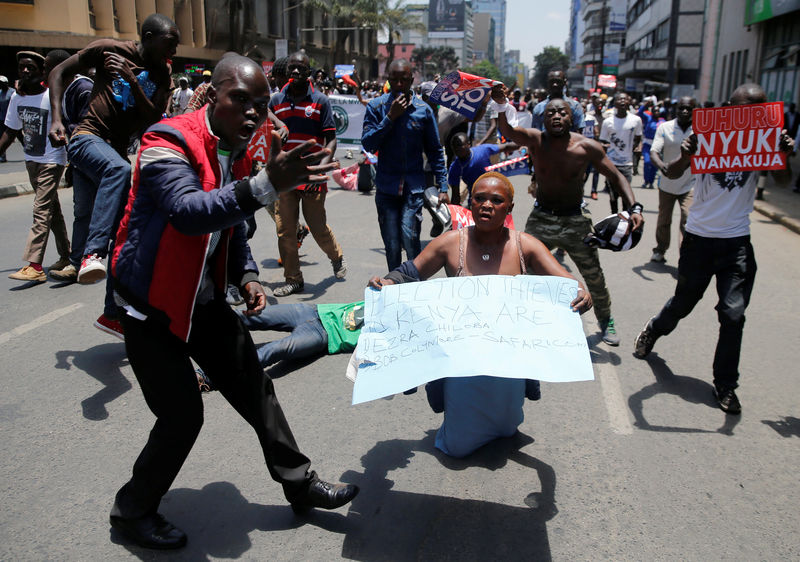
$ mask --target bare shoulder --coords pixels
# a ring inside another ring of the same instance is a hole
[[[605,153],[605,151],[603,147],[597,140],[585,137],[574,132],[573,134],[581,137],[579,147],[585,151],[591,158],[597,157],[601,158]]]
[[[459,230],[448,230],[435,238],[425,247],[437,252],[447,252],[454,247],[457,250],[459,242]]]

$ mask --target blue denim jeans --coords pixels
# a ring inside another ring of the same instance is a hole
[[[261,314],[253,316],[247,316],[237,311],[245,326],[251,331],[262,330],[292,332],[288,336],[278,340],[257,346],[257,351],[260,364],[263,368],[285,359],[296,359],[327,354],[328,348],[328,337],[317,312],[316,306],[300,303],[296,304],[281,304],[273,306],[267,306]]]
[[[82,250],[84,256],[95,253],[102,257],[107,257],[109,250],[109,244],[114,238],[130,186],[131,164],[101,138],[90,134],[80,134],[72,137],[68,145],[68,156],[72,165],[82,178],[74,186],[74,190],[82,192],[81,196],[73,198],[80,200],[81,209],[76,209],[76,215],[85,216],[86,206],[92,204],[91,216],[86,237],[86,242]],[[89,190],[93,193],[93,197],[88,195]]]
[[[678,269],[678,281],[674,295],[650,322],[650,328],[657,337],[669,334],[677,325],[679,321],[687,316],[701,299],[712,278],[716,275],[716,284],[719,300],[716,306],[720,327],[713,365],[714,383],[718,389],[737,388],[739,375],[738,368],[746,309],[752,292],[757,267],[749,236],[725,239],[701,237],[687,232],[681,245]]]
[[[394,195],[376,191],[375,198],[381,235],[384,243],[388,270],[391,271],[398,267],[402,262],[401,248],[405,250],[408,260],[413,260],[421,251],[420,236],[424,198],[422,193],[409,193],[407,185],[402,195]]]
[[[72,250],[69,258],[72,265],[79,269],[83,256],[89,231],[89,226],[95,199],[96,191],[94,182],[82,172],[73,166],[73,205]]]

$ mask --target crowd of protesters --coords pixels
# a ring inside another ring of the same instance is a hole
[[[354,341],[354,303],[330,309],[286,309],[281,320],[259,318],[267,302],[247,240],[254,232],[253,213],[264,206],[274,219],[286,283],[272,291],[279,298],[304,290],[297,249],[309,232],[330,260],[334,279],[346,278],[344,253],[326,220],[327,173],[337,169],[335,124],[328,95],[354,95],[366,106],[362,146],[378,158],[373,174],[376,210],[389,271],[371,279],[371,286],[423,280],[443,267],[450,277],[490,272],[492,260],[503,260],[502,272],[569,276],[549,251],[567,250],[584,278],[572,309],[583,312],[594,306],[604,343],[620,345],[597,249],[583,243],[593,230],[582,190],[591,176],[589,198],[598,200],[599,174],[605,176],[611,211],[639,233],[644,220],[630,183],[641,173],[642,188],[660,190],[653,262],[665,262],[675,202],[680,206],[679,242],[681,255],[676,293],[647,324],[635,340],[635,357],[646,358],[658,338],[668,335],[691,310],[716,275],[720,334],[714,362],[714,392],[721,410],[738,415],[738,362],[745,312],[754,283],[755,265],[747,216],[759,194],[757,173],[691,175],[687,168],[698,143],[691,127],[696,100],[597,91],[582,99],[568,96],[564,71],[550,71],[545,89],[495,87],[472,122],[429,100],[438,78],[413,86],[411,63],[399,59],[387,68],[388,80],[362,80],[355,74],[338,77],[313,65],[303,50],[275,61],[268,75],[253,60],[228,52],[195,84],[170,68],[180,37],[175,23],[156,13],[143,22],[140,41],[97,40],[76,53],[20,51],[17,55],[18,78],[14,84],[0,75],[0,163],[14,140],[21,141],[34,196],[32,225],[23,254],[24,266],[9,277],[37,285],[47,279],[84,284],[106,281],[105,301],[94,326],[124,340],[131,366],[157,421],[127,483],[116,493],[110,523],[137,544],[154,548],[183,547],[186,536],[156,510],[189,453],[202,423],[201,388],[217,388],[256,431],[270,472],[296,511],[343,506],[356,496],[358,487],[321,481],[298,447],[263,367],[292,354],[289,342],[310,353],[353,349]],[[482,174],[489,164],[523,147],[532,164],[534,204],[523,235],[504,226],[513,205],[513,187],[501,174]],[[420,231],[426,188],[434,188],[432,207],[462,201],[462,180],[475,223],[458,233],[445,232],[422,252]],[[294,332],[291,340],[257,351],[248,331],[269,324]],[[269,123],[271,147],[267,165],[253,163],[245,148],[263,123]],[[74,219],[70,236],[56,191],[67,166],[73,188]],[[436,442],[447,453],[462,457],[478,446],[459,433],[463,428],[450,417],[449,444]],[[766,102],[764,91],[753,83],[738,87],[727,105]],[[791,153],[800,117],[791,106],[779,148]],[[513,384],[498,395],[538,399],[538,385]],[[449,385],[430,403],[453,404],[465,390]],[[51,230],[59,257],[49,268],[42,265]],[[522,417],[515,414],[497,435],[512,434]],[[530,112],[530,127],[517,126],[519,113]],[[477,392],[485,396],[497,390],[494,382]],[[779,170],[775,179],[788,181],[791,170]],[[247,307],[235,313],[229,305],[242,303]],[[301,331],[314,328],[307,342]]]

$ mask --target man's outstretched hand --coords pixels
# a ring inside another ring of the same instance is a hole
[[[288,191],[300,185],[312,183],[320,183],[327,180],[326,173],[340,167],[338,162],[331,162],[324,164],[318,163],[331,154],[330,150],[326,148],[314,153],[307,153],[316,143],[312,140],[307,141],[301,145],[289,151],[282,151],[280,136],[277,131],[272,131],[272,140],[269,160],[267,164],[267,172],[270,182],[277,192],[283,192]]]

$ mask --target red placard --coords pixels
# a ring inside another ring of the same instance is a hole
[[[617,78],[615,75],[605,74],[599,74],[598,79],[597,86],[603,88],[615,88],[617,84]]]
[[[250,141],[247,148],[248,155],[255,161],[266,163],[268,161],[270,152],[272,124],[268,119],[255,131]]]
[[[786,165],[786,154],[779,149],[781,133],[783,126],[783,102],[769,102],[758,104],[738,105],[715,108],[700,108],[693,110],[692,129],[698,140],[698,150],[691,160],[691,173],[752,171],[784,169]]]
[[[269,75],[271,71],[274,64],[274,62],[270,61],[262,61],[262,68],[265,75]]]
[[[452,227],[453,230],[474,226],[475,222],[471,210],[459,205],[448,204],[448,207],[451,215]],[[504,226],[513,230],[514,226],[513,218],[511,214],[506,216],[504,222]]]

